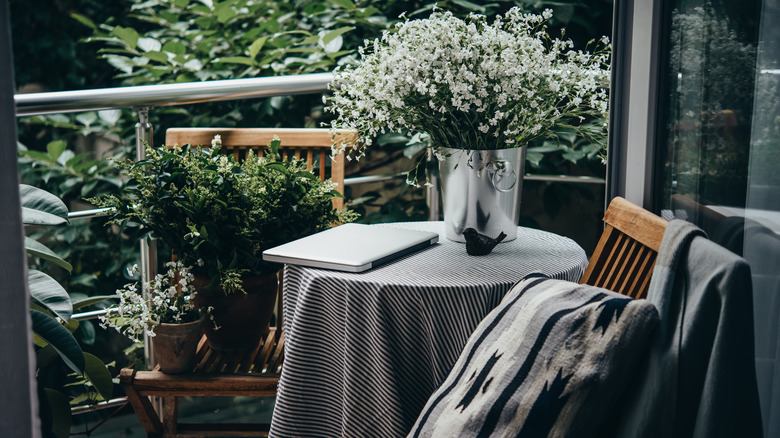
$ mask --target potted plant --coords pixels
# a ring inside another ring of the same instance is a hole
[[[322,181],[306,169],[306,162],[296,159],[282,159],[279,153],[280,141],[275,138],[263,158],[250,153],[239,163],[232,155],[220,154],[221,139],[216,135],[211,148],[191,147],[147,147],[145,159],[138,162],[123,161],[119,165],[131,180],[119,196],[112,195],[90,200],[101,207],[113,207],[111,223],[135,222],[163,243],[187,266],[192,268],[199,306],[212,306],[215,325],[207,324],[205,330],[213,349],[236,350],[254,348],[268,328],[276,297],[278,264],[263,262],[261,251],[330,227],[334,224],[354,220],[355,214],[348,210],[336,211],[332,206],[332,198],[339,196],[330,180]]]
[[[429,18],[404,21],[360,49],[360,61],[335,69],[331,95],[326,98],[326,111],[333,114],[332,130],[352,129],[359,133],[360,142],[334,144],[334,150],[360,157],[375,135],[389,131],[425,136],[439,161],[444,199],[444,214],[448,239],[463,241],[462,231],[470,227],[494,237],[503,231],[509,240],[515,238],[524,165],[525,145],[535,140],[550,137],[565,129],[584,135],[605,138],[605,125],[594,132],[587,121],[606,117],[608,104],[607,96],[609,45],[607,38],[592,43],[594,52],[574,51],[573,42],[550,37],[544,24],[553,14],[548,10],[541,15],[528,14],[515,7],[489,24],[485,16],[472,14],[464,21],[447,12],[434,11]],[[410,173],[408,182],[417,186],[422,181],[430,183],[422,160]]]
[[[128,284],[122,289],[117,290],[120,302],[111,308],[112,312],[101,316],[101,326],[114,328],[135,342],[142,342],[144,334],[150,335],[160,370],[166,373],[181,373],[193,370],[197,343],[201,336],[205,318],[199,309],[194,305],[193,300],[197,293],[192,284],[194,278],[189,268],[179,261],[166,263],[167,270],[166,274],[159,274],[147,284],[149,299],[145,298],[136,284]]]

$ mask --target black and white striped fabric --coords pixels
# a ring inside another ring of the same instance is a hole
[[[467,256],[464,244],[448,241],[444,236],[443,222],[417,222],[377,225],[439,232],[440,242],[432,247],[371,270],[358,274],[289,265],[285,267],[284,301],[285,359],[271,429],[271,437],[401,437],[408,433],[428,398],[445,378],[472,332],[486,315],[499,304],[508,290],[529,272],[542,272],[554,278],[576,281],[581,277],[587,262],[584,251],[571,239],[538,230],[519,228],[517,240],[500,244],[487,256]]]
[[[483,320],[472,335],[450,374],[429,400],[408,438],[433,437],[571,437],[584,438],[602,436],[608,420],[616,411],[618,400],[636,372],[638,360],[649,351],[649,338],[658,321],[658,313],[653,304],[645,300],[636,300],[601,288],[539,277],[523,280],[510,291],[500,305]]]

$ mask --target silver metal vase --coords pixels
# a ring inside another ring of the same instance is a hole
[[[504,232],[507,236],[502,242],[510,241],[516,238],[525,161],[526,147],[519,148],[471,151],[453,148],[441,148],[440,152],[444,157],[439,162],[439,166],[443,199],[444,219],[447,239],[464,243],[463,230],[467,228],[474,228],[479,233],[493,238]]]

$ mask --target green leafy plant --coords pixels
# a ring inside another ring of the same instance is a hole
[[[87,400],[91,401],[108,400],[113,392],[113,383],[108,369],[100,359],[84,351],[71,333],[79,324],[71,319],[74,308],[91,305],[104,300],[109,297],[93,297],[74,304],[65,289],[54,279],[42,271],[30,269],[28,273],[28,282],[31,299],[30,308],[37,361],[39,385],[44,395],[40,401],[44,429],[54,431],[58,437],[69,437],[70,415],[70,401],[62,385],[47,385],[47,378],[52,374],[62,374],[57,357],[74,373],[69,378],[78,379],[94,389],[91,395],[80,397],[79,401]],[[66,223],[68,210],[60,199],[43,190],[27,185],[20,185],[23,221],[26,226],[54,226]],[[72,269],[71,265],[43,244],[29,237],[25,237],[25,246],[29,257],[42,259],[68,271]]]
[[[333,67],[338,58],[349,52],[344,50],[344,34],[355,29],[355,24],[369,25],[368,19],[379,11],[375,8],[357,8],[351,1],[330,2],[281,2],[265,0],[227,0],[219,2],[180,0],[170,1],[134,1],[131,7],[131,17],[142,23],[137,28],[104,24],[98,26],[86,17],[77,17],[86,25],[93,29],[95,35],[88,40],[101,43],[106,47],[100,51],[103,57],[121,72],[120,77],[129,79],[131,83],[148,83],[153,81],[182,82],[298,73],[304,71],[325,71]]]
[[[270,273],[278,269],[278,265],[262,261],[263,250],[330,227],[334,223],[354,220],[355,216],[350,210],[336,211],[332,205],[332,198],[343,196],[335,190],[332,182],[320,180],[307,169],[304,160],[282,158],[279,154],[280,140],[274,140],[263,158],[250,153],[240,164],[233,156],[220,153],[221,141],[217,135],[211,148],[173,147],[146,148],[146,159],[139,162],[123,161],[120,165],[130,179],[128,186],[119,195],[110,195],[89,200],[98,205],[115,209],[109,215],[114,223],[136,222],[164,243],[197,275],[204,275],[211,279],[211,286],[221,286],[226,293],[243,291],[240,279],[241,275]]]

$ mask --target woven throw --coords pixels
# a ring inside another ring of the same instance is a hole
[[[447,378],[429,400],[408,437],[584,437],[597,436],[631,378],[639,361],[647,351],[649,335],[659,319],[655,307],[644,300],[635,300],[604,289],[546,278],[532,277],[520,281],[493,311],[479,324]]]

